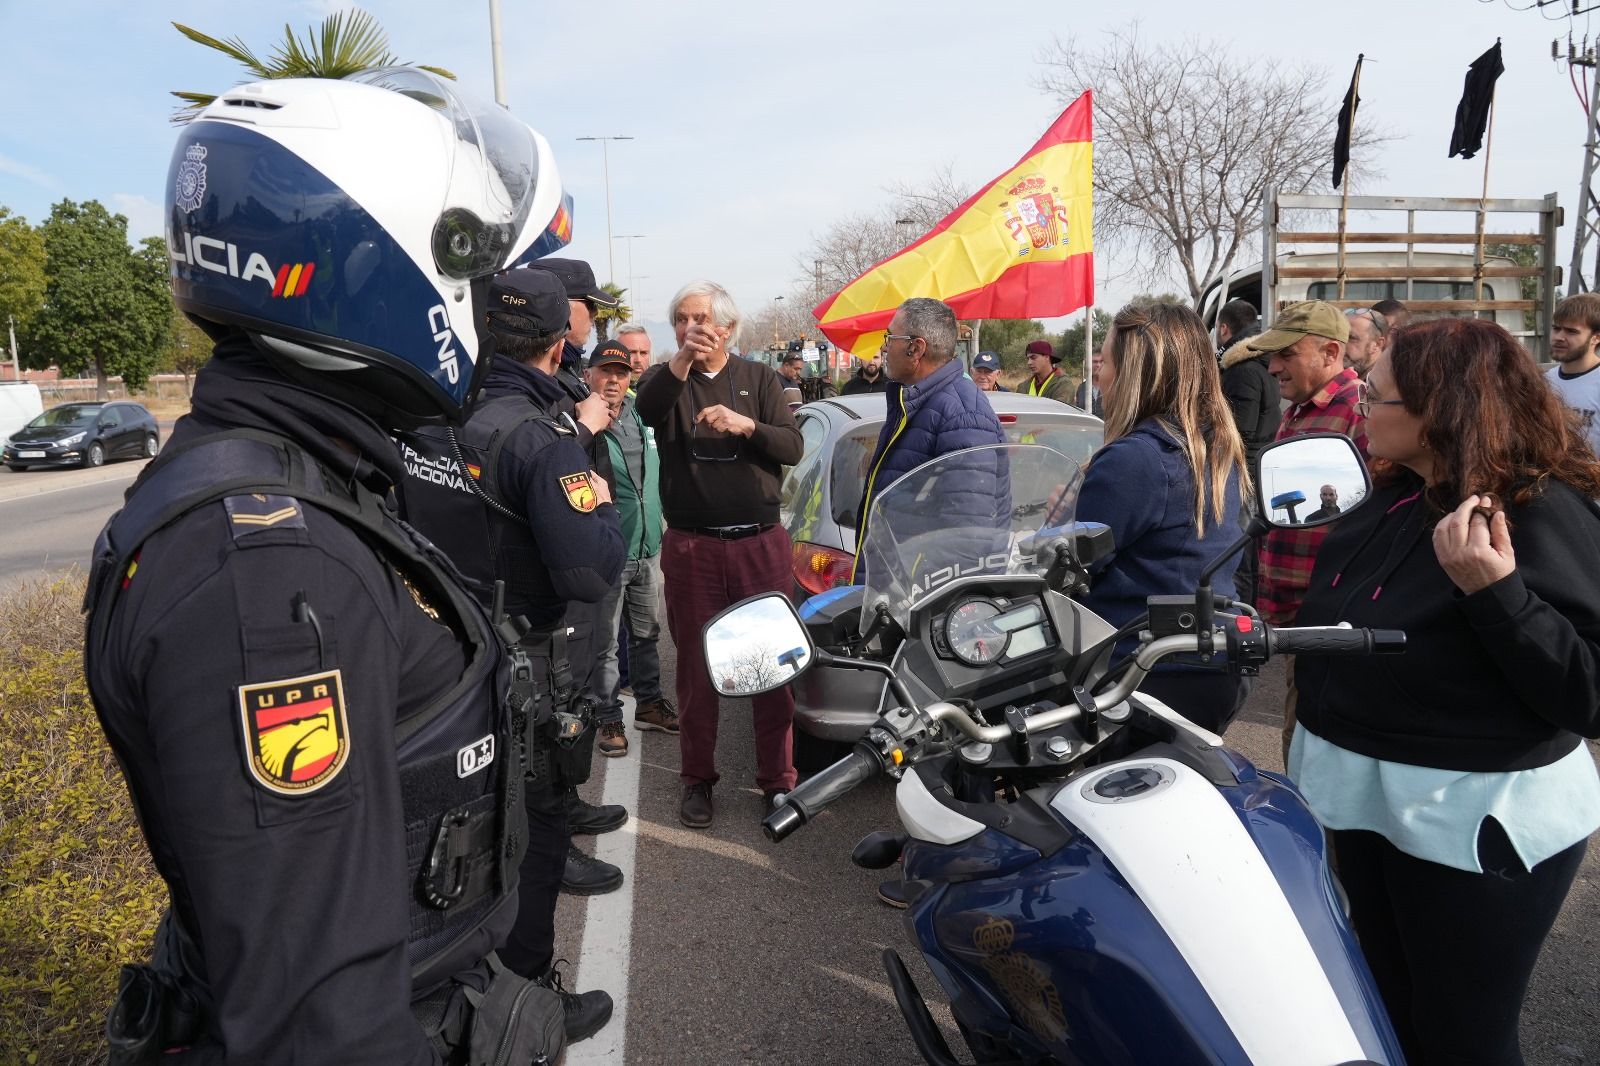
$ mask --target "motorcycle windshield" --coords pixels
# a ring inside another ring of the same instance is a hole
[[[967,449],[941,456],[911,471],[873,498],[858,555],[866,589],[861,626],[865,632],[880,604],[886,605],[901,627],[908,630],[911,611],[927,594],[958,578],[976,575],[1043,574],[1055,558],[1051,533],[1072,526],[1079,467],[1054,449],[1036,445],[1008,444]]]

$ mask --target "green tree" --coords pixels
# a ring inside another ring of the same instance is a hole
[[[30,323],[44,305],[46,289],[46,255],[43,236],[24,219],[11,213],[7,208],[0,206],[0,348],[5,346],[4,338],[8,319],[14,321],[17,329],[25,333]]]
[[[1021,370],[1025,363],[1024,349],[1027,343],[1045,335],[1043,324],[1039,320],[1025,319],[983,319],[979,330],[979,350],[998,352],[1001,357],[1003,371],[1016,372]]]
[[[177,373],[184,376],[186,392],[192,394],[192,381],[194,374],[210,359],[214,344],[210,337],[174,306],[170,305],[171,313],[170,325],[163,350],[156,362],[155,369],[157,373]]]
[[[266,58],[260,57],[239,38],[219,39],[177,22],[173,26],[187,38],[230,57],[244,66],[251,76],[249,80],[267,80],[287,78],[321,78],[338,79],[370,69],[405,64],[390,52],[387,34],[370,14],[353,8],[327,16],[318,31],[308,27],[304,40],[297,39],[291,27],[285,24],[283,40],[273,44]],[[188,102],[174,114],[174,122],[186,122],[216,98],[215,94],[178,90],[171,94]],[[415,65],[452,81],[456,75],[440,67]]]
[[[56,365],[67,376],[93,371],[101,398],[108,397],[107,377],[119,373],[130,388],[142,388],[168,336],[171,304],[167,288],[168,255],[160,238],[147,238],[136,252],[127,245],[127,219],[92,200],[79,204],[65,199],[53,207],[49,219],[40,227],[46,250],[46,301],[26,331],[25,360],[30,367]]]
[[[628,290],[612,282],[601,284],[601,289],[619,302],[615,308],[596,307],[595,324],[597,343],[603,343],[609,339],[612,325],[625,325],[632,319],[633,309],[622,301]]]
[[[1057,351],[1063,355],[1062,365],[1066,372],[1075,377],[1084,377],[1084,325],[1081,316],[1058,337]],[[1112,325],[1113,314],[1098,307],[1094,309],[1093,346],[1098,351]],[[1188,303],[1181,299],[1177,302]]]

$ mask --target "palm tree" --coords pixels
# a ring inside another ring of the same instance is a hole
[[[609,339],[609,334],[612,323],[619,325],[626,324],[632,319],[633,309],[621,301],[628,290],[612,282],[607,282],[600,287],[603,291],[617,299],[618,305],[613,308],[597,307],[595,318],[595,325],[598,343],[603,343]]]
[[[187,38],[237,60],[257,80],[292,78],[341,78],[366,70],[403,63],[390,52],[386,33],[371,15],[356,8],[328,16],[323,22],[319,33],[309,26],[303,43],[286,23],[284,39],[273,45],[269,57],[262,59],[238,38],[222,40],[176,22],[172,25]],[[177,91],[171,94],[188,102],[174,113],[173,122],[185,123],[216,98],[215,94]],[[418,65],[422,69],[454,81],[456,75],[442,68]]]

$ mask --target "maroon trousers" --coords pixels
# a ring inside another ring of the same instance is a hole
[[[781,526],[775,525],[761,533],[734,541],[670,528],[665,533],[661,559],[668,625],[677,653],[676,691],[680,718],[681,779],[684,784],[716,783],[715,754],[720,699],[711,682],[704,657],[703,628],[717,613],[736,602],[764,592],[786,593],[791,586],[791,539]],[[792,760],[793,694],[788,686],[752,699],[757,760],[757,786],[763,790],[792,789],[797,782]]]

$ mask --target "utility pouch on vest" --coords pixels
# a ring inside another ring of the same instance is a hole
[[[547,727],[547,734],[550,738],[550,753],[558,783],[566,787],[575,787],[586,783],[592,771],[592,753],[597,727],[597,718],[594,704],[588,700],[578,700],[568,710],[556,711]]]
[[[184,1047],[198,1035],[200,1028],[200,1008],[194,997],[184,990],[176,980],[150,966],[129,964],[121,967],[118,993],[107,1019],[110,1066],[140,1066],[159,1062],[168,1049]]]
[[[560,996],[552,990],[518,975],[506,968],[492,953],[487,959],[492,975],[486,990],[479,992],[468,989],[465,994],[474,1011],[471,1023],[467,1063],[471,1066],[497,1066],[526,1063],[544,1066],[558,1062],[565,1051],[564,1010]]]

